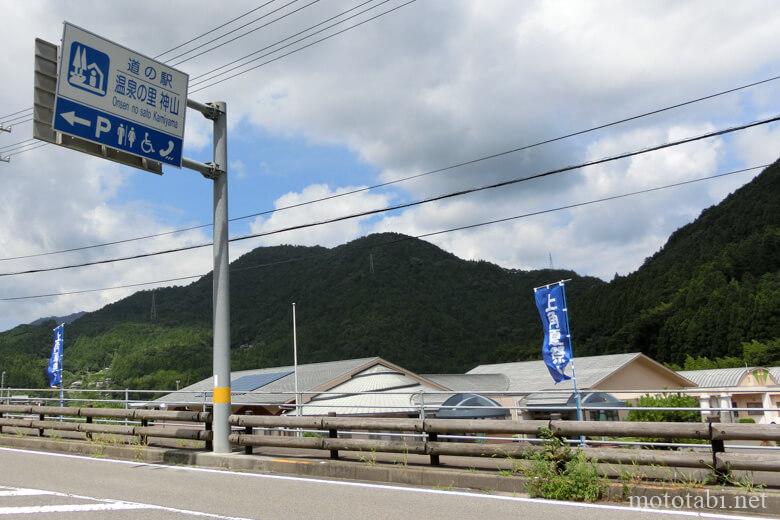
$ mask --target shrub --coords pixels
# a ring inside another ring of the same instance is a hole
[[[628,414],[628,421],[657,422],[701,422],[700,412],[693,410],[631,410]],[[699,403],[698,398],[677,393],[678,394],[666,394],[659,396],[646,395],[641,397],[636,406],[641,407],[674,408],[699,408]]]
[[[529,494],[533,497],[540,497],[548,499],[593,502],[597,500],[602,496],[604,487],[594,462],[590,461],[580,449],[571,449],[564,440],[554,434],[548,429],[542,429],[539,436],[545,440],[541,450],[530,452],[531,464],[523,470],[527,480],[527,487]]]
[[[738,419],[738,423],[742,423],[753,424],[755,423],[755,420],[751,417],[742,417]]]

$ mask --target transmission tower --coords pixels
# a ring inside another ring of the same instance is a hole
[[[150,318],[151,316],[151,321],[156,321],[157,319],[157,312],[155,295],[156,295],[155,291],[152,291],[152,296],[151,311]]]

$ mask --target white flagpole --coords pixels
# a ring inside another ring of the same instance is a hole
[[[300,415],[299,388],[298,383],[297,360],[297,336],[296,313],[296,305],[294,302],[292,305],[293,320],[294,360],[294,376],[295,398],[295,403],[296,415]]]
[[[568,307],[566,301],[565,280],[557,283],[562,287],[563,305],[563,311],[565,316],[567,328],[567,336],[569,340],[569,346],[571,350],[571,357],[570,361],[572,370],[572,380],[575,399],[577,418],[578,421],[584,421],[581,403],[581,396],[578,388],[575,367],[573,349],[573,343],[571,337],[571,333],[570,322],[568,316]],[[580,443],[583,447],[586,445],[585,438],[582,434],[580,437]]]

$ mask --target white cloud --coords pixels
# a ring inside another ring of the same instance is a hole
[[[301,224],[324,220],[385,207],[390,203],[389,195],[361,192],[317,204],[277,212],[268,217],[257,217],[250,225],[250,233],[263,233]],[[332,224],[272,235],[259,239],[259,244],[266,245],[292,244],[334,246],[364,234],[364,224],[372,218],[368,216],[347,220]],[[290,192],[275,200],[274,208],[278,208],[344,193],[362,188],[350,186],[332,190],[325,184],[309,185],[300,192]]]
[[[432,0],[415,4],[248,74],[193,95],[200,101],[223,99],[229,103],[229,129],[254,140],[269,134],[348,148],[380,176],[342,184],[373,184],[493,153],[763,78],[780,67],[776,36],[780,31],[780,13],[772,2],[551,2]],[[747,175],[632,199],[430,238],[458,255],[526,268],[546,266],[548,250],[557,266],[606,277],[632,270],[663,243],[669,233],[751,177]],[[391,216],[347,222],[267,238],[263,243],[339,244],[372,229],[419,234],[722,171],[734,163],[773,162],[780,130],[771,127],[536,181],[411,209]],[[0,249],[5,256],[79,245],[170,229],[156,200],[132,201],[117,196],[129,171],[100,160],[49,147],[0,163],[5,188],[0,193]],[[4,89],[2,114],[31,105],[33,37],[59,41],[63,18],[153,56],[257,5],[251,0],[216,9],[214,2],[174,0],[161,8],[159,2],[36,2],[3,2],[4,46],[0,58]],[[773,83],[592,134],[398,184],[392,193],[404,200],[515,177],[757,117],[771,110],[780,88]],[[0,295],[17,295],[146,280],[209,270],[212,254],[204,251],[48,275],[0,279]],[[301,30],[357,3],[346,0],[325,1],[181,66],[191,77]],[[251,223],[256,232],[387,205],[392,195],[371,191],[279,213]],[[95,308],[124,294],[111,292],[0,305],[0,328],[39,316]],[[0,271],[21,266],[47,265],[54,260],[79,260],[207,240],[207,234],[195,233],[92,252],[20,262],[0,262]],[[212,124],[193,111],[187,117],[186,151],[204,161],[209,146]],[[279,196],[279,206],[350,190],[330,183]],[[235,177],[257,168],[232,154]],[[0,145],[28,138],[29,126],[9,136],[0,133]],[[233,258],[251,246],[233,243]],[[261,175],[278,175],[260,164]]]

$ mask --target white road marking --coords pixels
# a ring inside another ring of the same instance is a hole
[[[0,507],[0,515],[13,514],[32,514],[62,512],[102,511],[119,510],[148,509],[160,510],[194,516],[206,517],[218,520],[253,520],[247,518],[226,516],[217,514],[169,507],[160,505],[99,498],[60,492],[25,488],[12,488],[4,486],[0,486],[15,495],[0,495],[1,496],[26,496],[45,495],[92,501],[98,503],[92,504],[83,504],[4,507]]]
[[[4,507],[0,507],[0,515],[32,514],[74,512],[97,511],[129,510],[136,509],[150,509],[150,507],[137,504],[116,502],[118,503],[75,504],[32,506]]]
[[[33,489],[21,488],[17,489],[4,487],[5,490],[0,490],[0,497],[23,496],[51,495],[51,492]]]
[[[686,516],[684,517],[726,520],[756,520],[756,516],[732,515],[693,511],[664,510],[607,504],[597,504],[500,495],[495,495],[473,492],[443,490],[395,485],[320,479],[309,477],[301,477],[232,471],[227,470],[187,466],[176,466],[111,459],[97,458],[78,455],[30,450],[15,448],[0,447],[0,451],[16,452],[41,456],[75,459],[97,463],[105,463],[181,471],[238,476],[248,478],[290,481],[340,486],[436,495],[446,495],[480,499],[542,504],[563,507],[610,510],[629,512],[638,512],[649,514]],[[237,520],[232,517],[226,517],[203,513],[211,518]],[[177,510],[160,506],[154,507],[173,511]]]

